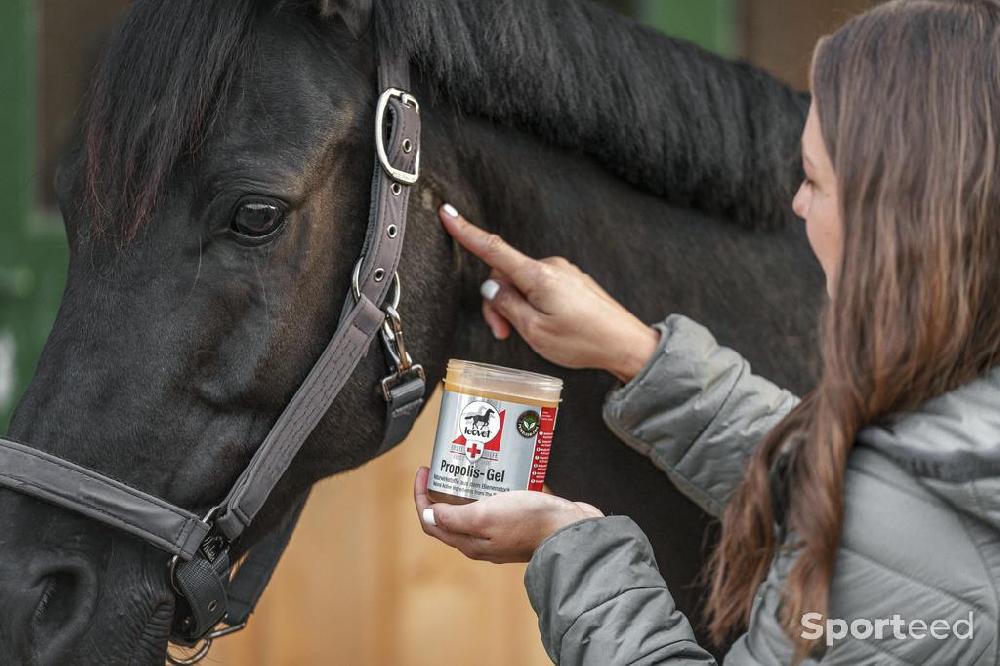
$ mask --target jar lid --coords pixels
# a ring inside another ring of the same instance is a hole
[[[473,391],[480,391],[504,393],[521,396],[526,398],[549,402],[559,402],[563,383],[561,379],[537,373],[488,364],[454,359],[450,359],[447,368],[446,382]]]

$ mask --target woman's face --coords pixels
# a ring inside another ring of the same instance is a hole
[[[793,211],[805,221],[808,240],[826,276],[827,293],[832,297],[843,246],[843,239],[837,182],[831,159],[822,136],[818,114],[814,102],[810,109],[802,140],[802,149],[805,178],[793,201]]]

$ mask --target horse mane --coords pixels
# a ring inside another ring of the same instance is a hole
[[[668,38],[605,7],[582,0],[375,0],[375,29],[380,43],[409,56],[428,82],[462,112],[520,126],[551,143],[584,153],[632,184],[678,205],[700,208],[751,229],[776,227],[789,217],[788,202],[801,171],[797,143],[808,100],[747,63],[733,63],[683,41]],[[251,57],[254,26],[265,14],[287,6],[302,6],[307,0],[268,2],[260,0],[139,0],[134,2],[105,47],[90,90],[83,132],[84,200],[96,232],[114,227],[118,236],[130,241],[151,216],[177,164],[195,154],[223,110],[241,66]]]
[[[634,21],[602,5],[579,0],[384,0],[376,2],[376,27],[381,43],[408,55],[440,92],[451,99],[462,111],[522,126],[552,143],[588,155],[630,183],[678,205],[698,208],[735,222],[747,229],[776,228],[791,217],[790,199],[803,174],[798,150],[809,98],[785,86],[770,75],[746,63],[730,61]]]

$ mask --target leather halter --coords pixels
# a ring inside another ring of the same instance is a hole
[[[0,486],[53,503],[134,535],[172,555],[169,578],[178,598],[170,641],[178,645],[201,648],[187,660],[167,656],[172,663],[191,664],[205,658],[213,640],[244,627],[289,540],[305,502],[305,497],[290,510],[281,523],[250,550],[234,575],[229,555],[230,546],[249,526],[317,424],[323,418],[377,334],[381,335],[390,372],[379,385],[387,407],[383,441],[378,454],[394,446],[409,433],[425,399],[424,371],[408,354],[397,309],[401,291],[397,269],[403,245],[410,189],[419,177],[420,145],[419,104],[410,92],[409,60],[380,58],[378,73],[380,95],[375,115],[376,159],[368,227],[360,258],[354,270],[351,288],[335,334],[226,497],[203,518],[100,473],[24,445],[0,438]]]

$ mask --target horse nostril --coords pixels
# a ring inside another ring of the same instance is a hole
[[[39,647],[40,656],[45,656],[41,663],[56,663],[66,655],[73,653],[73,646],[78,641],[90,620],[95,600],[95,589],[94,580],[89,570],[82,566],[67,566],[44,574],[39,582],[42,592],[31,619],[31,629],[35,645]]]
[[[46,581],[42,595],[35,610],[33,619],[36,624],[43,624],[61,626],[73,616],[75,604],[74,600],[78,595],[80,584],[78,577],[71,571],[61,571],[45,576]]]

